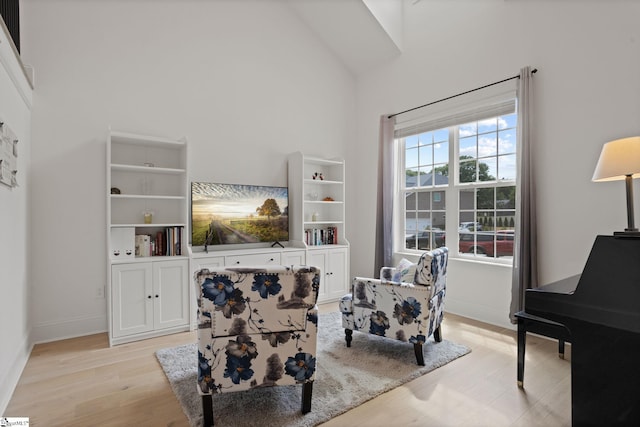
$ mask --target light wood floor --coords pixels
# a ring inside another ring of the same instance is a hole
[[[571,345],[567,347],[566,360],[558,359],[556,342],[533,336],[528,336],[524,391],[516,386],[516,344],[514,332],[447,313],[443,326],[443,338],[470,346],[471,353],[407,384],[382,395],[322,425],[324,427],[369,426],[570,426],[570,369]],[[36,345],[5,413],[0,415],[30,417],[31,426],[188,426],[187,421],[154,354],[157,349],[174,346],[195,341],[195,333],[186,332],[108,348],[107,334],[102,334]],[[337,304],[321,305],[321,312],[337,311]]]

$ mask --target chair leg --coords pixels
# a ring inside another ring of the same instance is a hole
[[[306,413],[310,412],[311,408],[312,395],[313,387],[313,381],[309,381],[304,383],[303,382],[302,397],[302,405],[301,410],[302,414],[306,414]]]
[[[347,347],[351,347],[352,336],[353,332],[351,329],[345,329],[345,336]]]
[[[440,324],[434,331],[433,335],[436,342],[440,342],[442,341],[442,337],[441,326]]]
[[[205,427],[213,427],[214,423],[212,403],[212,394],[202,395],[203,416],[204,420],[203,425]]]
[[[417,362],[418,365],[423,366],[425,365],[424,360],[423,349],[422,344],[418,343],[414,343],[414,350]]]

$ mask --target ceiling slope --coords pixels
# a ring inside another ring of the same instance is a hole
[[[333,51],[354,75],[358,75],[395,57],[401,53],[401,30],[402,4],[401,0],[289,0],[288,4],[308,27]]]

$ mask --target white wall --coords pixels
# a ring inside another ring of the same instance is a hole
[[[21,64],[11,48],[9,36],[3,31],[4,25],[0,18],[0,119],[15,132],[18,138],[17,177],[19,186],[11,188],[0,183],[0,415],[3,414],[31,350],[29,316],[30,294],[28,265],[29,217],[30,213],[29,198],[30,182],[29,178],[31,145],[30,140],[30,119],[32,99],[32,90],[22,71]]]
[[[287,185],[287,154],[299,150],[314,156],[346,157],[346,146],[355,138],[355,83],[351,75],[301,23],[285,3],[278,1],[214,1],[24,0],[23,58],[36,69],[36,92],[33,111],[33,245],[32,258],[34,305],[32,312],[35,342],[107,330],[106,301],[96,297],[96,289],[106,284],[105,215],[105,140],[108,126],[118,130],[177,138],[186,134],[189,141],[190,174],[194,180],[252,184]]]
[[[640,3],[624,1],[463,1],[424,0],[415,4],[409,0],[404,2],[405,24],[403,55],[358,79],[358,144],[351,149],[348,197],[358,209],[348,209],[352,247],[352,275],[373,275],[373,247],[375,240],[376,177],[379,116],[411,108],[518,74],[521,67],[531,65],[540,71],[534,76],[535,103],[535,142],[534,153],[539,212],[539,254],[541,283],[547,283],[581,272],[596,234],[609,234],[626,226],[624,182],[592,183],[591,177],[603,143],[612,139],[640,134],[640,28],[637,24],[640,16]],[[453,260],[449,272],[447,310],[489,321],[500,319],[507,325],[509,293],[511,276],[498,267],[468,268],[467,264]],[[479,288],[495,291],[495,304],[473,307]],[[636,185],[636,201],[640,199]]]

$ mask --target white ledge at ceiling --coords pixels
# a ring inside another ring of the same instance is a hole
[[[8,30],[2,18],[0,16],[0,63],[19,92],[25,103],[30,110],[32,106],[33,84],[23,64],[19,54],[12,40]]]

